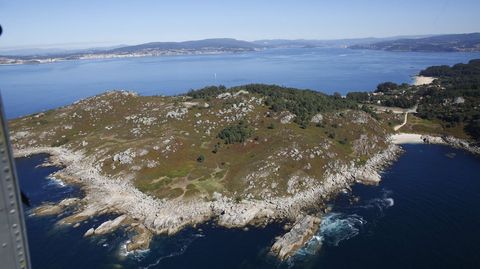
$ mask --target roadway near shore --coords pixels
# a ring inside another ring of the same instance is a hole
[[[398,125],[394,126],[394,131],[397,131],[407,123],[408,116],[408,112],[407,111],[404,115],[404,119],[403,123]]]

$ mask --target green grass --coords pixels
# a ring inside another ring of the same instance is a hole
[[[191,167],[187,165],[188,166],[178,168],[176,169],[169,170],[165,172],[164,171],[164,175],[170,178],[184,177],[188,175],[188,174],[191,169]]]
[[[216,136],[219,132],[229,126],[238,124],[238,120],[231,122],[223,121],[225,116],[219,113],[220,108],[224,111],[241,102],[247,102],[253,97],[259,98],[258,93],[226,100],[213,98],[206,100],[187,99],[183,97],[133,96],[126,96],[122,94],[109,94],[86,100],[74,105],[52,110],[39,118],[26,116],[9,122],[11,131],[31,130],[32,136],[14,142],[26,146],[33,138],[37,138],[35,146],[68,146],[78,150],[83,150],[88,157],[93,154],[101,160],[103,173],[116,177],[133,176],[134,184],[142,191],[159,198],[200,197],[210,196],[214,192],[219,192],[231,197],[235,194],[241,196],[250,193],[256,196],[269,189],[272,184],[277,186],[273,192],[279,196],[287,195],[286,188],[288,180],[294,175],[308,176],[321,183],[325,172],[324,168],[332,159],[326,156],[327,152],[335,155],[335,159],[347,162],[361,158],[352,151],[352,144],[362,133],[381,136],[390,128],[384,119],[381,123],[371,119],[365,124],[354,124],[353,119],[355,114],[364,112],[345,110],[341,115],[335,111],[322,113],[324,119],[320,127],[311,124],[306,128],[301,128],[297,123],[284,124],[280,122],[281,113],[272,112],[266,105],[253,103],[254,109],[243,118],[252,131],[251,136],[242,143],[226,144]],[[296,161],[288,157],[277,157],[279,152],[295,148],[304,152],[328,141],[332,145],[324,152],[324,156],[309,158],[308,153],[303,153],[304,158]],[[183,101],[209,103],[209,108],[194,107],[180,120],[166,119],[167,112],[181,106]],[[259,171],[268,162],[272,162],[279,167],[278,171],[256,180],[256,187],[247,191],[248,183],[246,179],[251,173]],[[112,156],[132,148],[136,154],[131,163],[123,164],[114,161]],[[133,116],[140,118],[154,117],[156,121],[149,126],[126,119]],[[211,122],[200,127],[195,127],[198,120]],[[140,125],[142,135],[137,135],[132,131]],[[196,162],[199,155],[205,156],[203,162]],[[42,139],[38,139],[41,133],[50,133]],[[335,133],[335,139],[328,138],[328,133]],[[217,152],[212,152],[215,144],[219,144]],[[148,153],[139,156],[141,151],[146,149]],[[210,127],[210,137],[204,133]],[[72,129],[64,129],[65,125],[71,125]],[[155,163],[154,167],[147,167],[149,163]],[[200,113],[201,117],[196,117],[195,113]],[[170,149],[166,150],[168,140]],[[84,140],[89,145],[83,146]]]
[[[222,192],[224,187],[217,179],[211,178],[210,179],[199,181],[193,183],[197,188],[200,192],[204,192],[210,194],[211,194],[214,192]]]

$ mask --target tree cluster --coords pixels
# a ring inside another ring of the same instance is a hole
[[[251,93],[259,94],[265,97],[265,103],[272,111],[279,112],[286,110],[296,115],[294,122],[298,124],[303,128],[307,127],[312,117],[317,113],[345,109],[357,109],[357,105],[355,101],[342,98],[339,96],[332,96],[310,90],[302,90],[274,85],[256,84],[251,84],[242,86],[234,88],[245,90]]]
[[[321,112],[333,111],[343,109],[357,109],[357,102],[353,100],[343,98],[338,93],[333,96],[310,90],[302,90],[294,88],[289,88],[276,85],[258,84],[249,84],[247,85],[233,87],[228,89],[223,86],[211,86],[207,87],[187,93],[188,96],[195,98],[203,98],[201,99],[211,98],[228,91],[237,92],[235,91],[243,90],[253,94],[258,94],[265,97],[265,104],[272,110],[276,112],[289,111],[296,115],[294,121],[305,129],[314,115]]]
[[[378,84],[376,89],[375,92],[384,92],[382,93],[393,91],[398,89],[399,85],[395,83],[391,82],[386,82]]]
[[[186,95],[196,99],[206,99],[213,98],[217,96],[222,93],[224,93],[228,90],[225,86],[221,85],[217,86],[209,86],[196,90],[190,90]]]
[[[246,121],[240,121],[239,123],[235,125],[229,126],[225,128],[219,132],[218,137],[219,138],[223,140],[225,144],[243,143],[248,138],[253,134],[253,130],[248,124]]]
[[[480,66],[480,59],[470,61],[466,64],[456,64],[451,67],[447,66],[432,66],[420,72],[421,75],[438,77],[438,82],[440,87],[423,89],[417,93],[423,98],[419,105],[418,110],[419,116],[428,119],[438,119],[443,121],[451,127],[462,123],[465,127],[465,131],[478,141],[480,142]],[[463,102],[456,102],[461,98]]]

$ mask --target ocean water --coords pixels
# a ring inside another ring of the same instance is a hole
[[[405,153],[384,172],[382,182],[377,186],[356,185],[351,193],[341,195],[332,202],[332,212],[323,217],[319,233],[289,261],[280,263],[268,255],[268,248],[283,231],[280,225],[272,225],[263,229],[233,230],[216,227],[212,224],[205,224],[200,227],[187,229],[172,237],[158,236],[154,240],[150,251],[132,255],[125,255],[124,244],[130,235],[128,231],[120,230],[113,234],[94,238],[83,238],[83,233],[91,227],[95,227],[112,216],[103,216],[89,220],[76,228],[55,226],[58,217],[30,217],[31,208],[25,208],[26,219],[33,269],[73,268],[216,268],[220,269],[253,268],[445,268],[480,268],[480,234],[478,230],[480,223],[480,158],[460,150],[438,145],[404,145]],[[48,156],[37,155],[16,160],[21,189],[32,199],[32,208],[46,201],[57,201],[66,197],[75,197],[83,195],[78,187],[64,186],[46,177],[58,168],[36,167]]]
[[[133,58],[98,60],[69,61],[49,64],[0,66],[0,90],[4,99],[7,117],[12,118],[68,104],[80,99],[112,89],[126,89],[133,90],[145,95],[161,94],[168,95],[184,93],[191,89],[220,84],[231,86],[253,83],[269,83],[321,91],[328,93],[338,92],[343,93],[354,90],[373,90],[379,82],[390,81],[400,83],[413,81],[411,77],[426,67],[433,65],[457,63],[480,57],[480,53],[427,53],[391,52],[334,48],[298,48],[294,49],[275,49],[242,54],[185,56]]]

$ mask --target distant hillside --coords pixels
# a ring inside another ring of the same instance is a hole
[[[122,47],[107,51],[110,52],[135,52],[144,50],[161,49],[159,50],[180,49],[197,50],[209,48],[236,49],[240,49],[251,50],[256,49],[261,47],[261,46],[250,42],[239,40],[227,38],[220,38],[216,39],[209,39],[193,41],[175,42],[154,42],[146,43],[138,45]]]
[[[369,44],[377,42],[396,40],[402,38],[413,38],[428,37],[424,35],[425,36],[402,36],[377,38],[375,37],[360,38],[340,39],[325,40],[309,39],[272,39],[258,40],[251,42],[268,48],[289,48],[296,47],[300,48],[319,47],[343,47],[355,45]]]
[[[261,49],[262,46],[254,43],[228,38],[220,38],[216,39],[209,39],[193,41],[177,42],[154,42],[130,46],[125,46],[107,49],[100,49],[55,53],[40,55],[0,55],[0,64],[29,64],[46,63],[69,60],[95,59],[134,57],[158,56],[212,54],[233,53],[247,52]]]
[[[378,41],[383,39],[369,38],[363,39],[352,39],[330,40],[325,40],[303,39],[297,39],[293,40],[287,39],[278,39],[262,40],[252,41],[255,43],[262,46],[269,48],[303,48],[326,47],[343,47],[348,46],[354,44],[358,44],[369,43]]]
[[[423,38],[400,39],[389,41],[385,41],[368,44],[358,44],[350,46],[349,48],[356,49],[367,49],[391,51],[401,51],[424,52],[457,52],[480,51],[480,33],[471,33],[469,34],[461,34],[441,35]]]

